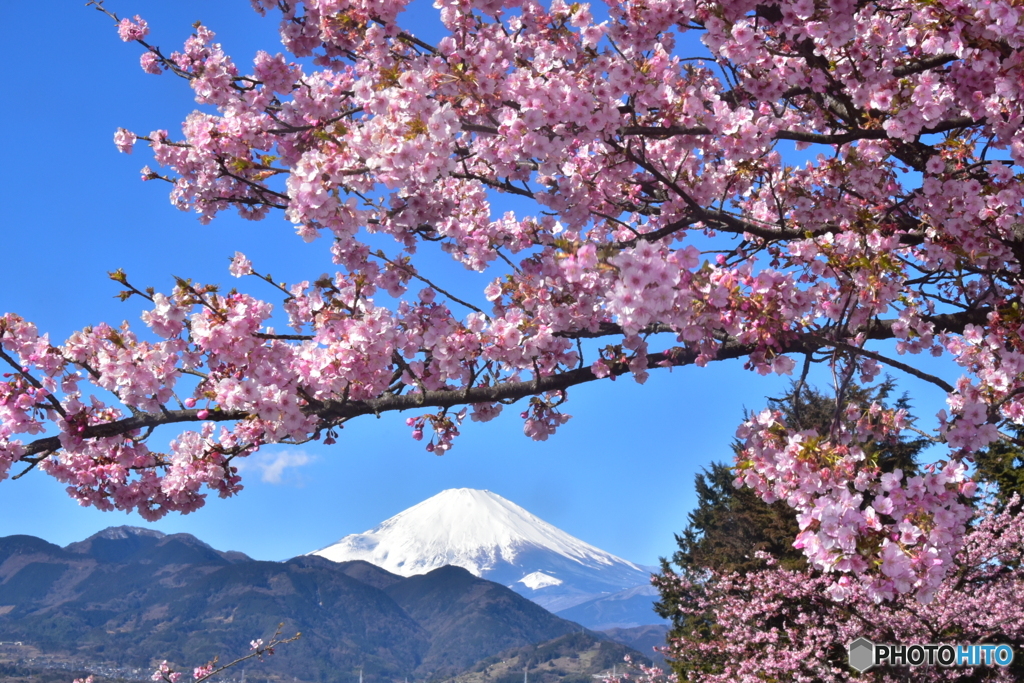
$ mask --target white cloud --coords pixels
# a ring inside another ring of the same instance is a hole
[[[260,473],[260,477],[263,482],[273,484],[284,484],[285,469],[301,467],[315,461],[315,456],[299,451],[261,451],[245,458],[236,459],[233,463],[241,472],[250,471],[256,471]]]

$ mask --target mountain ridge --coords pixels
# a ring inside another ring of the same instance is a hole
[[[336,563],[317,556],[301,556],[281,563],[232,558],[187,534],[152,534],[125,528],[105,531],[63,548],[29,536],[0,537],[0,633],[70,662],[96,662],[111,666],[147,668],[162,659],[194,666],[217,656],[244,654],[251,639],[269,636],[283,621],[286,636],[301,630],[305,635],[260,666],[267,675],[327,683],[352,681],[353,672],[363,669],[367,683],[415,678],[435,680],[453,677],[474,663],[497,652],[578,632],[581,627],[554,615],[502,585],[473,576],[464,569],[450,566],[412,577],[402,577],[365,562]]]

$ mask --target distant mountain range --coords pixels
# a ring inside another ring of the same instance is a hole
[[[367,532],[347,536],[331,545],[311,553],[338,562],[362,560],[407,578],[449,565],[462,567],[477,576],[502,584],[551,611],[594,629],[637,626],[664,623],[653,611],[656,593],[650,585],[650,570],[595,547],[534,516],[521,507],[493,492],[463,488],[446,490],[394,516]]]
[[[167,535],[144,529],[118,526],[63,548],[30,536],[0,537],[0,640],[21,642],[20,647],[80,666],[91,664],[146,668],[163,658],[189,666],[248,652],[250,639],[271,635],[282,622],[286,636],[300,630],[304,635],[250,672],[249,679],[352,683],[361,669],[367,683],[375,681],[448,679],[473,668],[479,661],[511,648],[521,648],[582,632],[579,625],[556,616],[504,586],[479,578],[459,567],[445,566],[407,578],[363,561],[333,562],[318,556],[304,556],[284,562],[258,562],[240,553],[218,551],[188,534]],[[611,643],[597,648],[620,659],[630,649]],[[579,647],[591,649],[606,636],[593,634],[579,641]],[[584,678],[598,671],[579,670]]]

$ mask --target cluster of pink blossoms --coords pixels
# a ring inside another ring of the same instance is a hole
[[[844,424],[827,439],[812,430],[795,433],[787,429],[779,414],[766,410],[753,416],[736,432],[743,449],[739,452],[737,486],[751,486],[767,502],[783,500],[796,511],[800,530],[794,545],[804,551],[812,567],[832,574],[833,581],[827,590],[834,599],[842,601],[860,589],[876,600],[891,600],[897,595],[913,592],[921,602],[930,603],[953,563],[953,558],[973,514],[971,502],[977,484],[965,477],[966,464],[955,461],[926,466],[924,474],[905,478],[900,468],[884,474],[869,455],[872,445],[898,434],[904,426],[902,411],[888,411],[875,404],[863,414],[852,404],[847,411]],[[871,562],[878,564],[878,572],[867,572]]]
[[[963,460],[1024,419],[1022,224],[1024,193],[1024,28],[1013,0],[915,2],[828,0],[606,0],[606,11],[560,0],[445,0],[437,4],[447,35],[432,45],[402,26],[405,3],[392,0],[256,0],[257,11],[281,10],[282,42],[293,57],[260,52],[249,71],[224,53],[212,30],[200,24],[181,51],[166,55],[148,42],[143,20],[117,20],[119,35],[144,47],[143,69],[185,78],[202,108],[186,118],[180,135],[118,131],[114,141],[124,152],[148,143],[160,173],[144,168],[143,177],[168,180],[174,204],[208,221],[226,209],[257,220],[279,210],[305,241],[328,235],[337,273],[278,287],[293,332],[270,329],[271,302],[181,280],[172,292],[147,292],[114,278],[151,304],[143,316],[154,341],[101,324],[56,345],[13,313],[0,318],[0,358],[11,372],[0,385],[0,467],[37,466],[60,478],[83,503],[161,514],[198,508],[209,490],[230,496],[241,488],[233,461],[268,443],[334,438],[347,419],[413,410],[412,432],[439,453],[451,447],[463,415],[486,422],[516,400],[533,397],[523,414],[526,434],[544,440],[569,418],[560,408],[577,384],[628,374],[642,383],[654,369],[738,359],[755,372],[788,374],[816,361],[829,364],[837,377],[870,381],[887,366],[934,383],[950,397],[933,434],[950,447],[946,463],[919,478],[886,477],[863,456],[864,429],[902,430],[898,417],[840,415],[830,435],[790,434],[769,415],[750,422],[740,480],[797,508],[804,529],[799,542],[816,566],[838,573],[835,595],[862,585],[878,597],[934,594],[965,533]],[[482,293],[451,292],[419,271],[417,248],[427,241],[491,280]],[[161,454],[146,447],[153,429],[175,423],[202,423]],[[965,374],[949,381],[914,365],[916,354],[952,355]],[[267,282],[239,252],[230,272]],[[519,199],[516,209],[494,215],[492,192]],[[806,162],[794,166],[788,148],[809,148]]]

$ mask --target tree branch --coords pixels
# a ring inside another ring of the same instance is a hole
[[[587,366],[556,374],[537,377],[527,381],[501,382],[496,385],[387,395],[364,401],[330,400],[307,405],[303,411],[309,415],[316,415],[327,425],[365,415],[430,407],[447,408],[461,404],[503,402],[512,402],[533,395],[563,390],[599,379]],[[198,417],[200,409],[181,409],[152,413],[140,413],[121,420],[86,427],[77,437],[83,439],[108,438],[169,424],[207,421],[220,422],[250,419],[253,414],[242,410],[211,410],[203,420]],[[862,355],[874,358],[953,392],[952,386],[902,363],[813,333],[802,333],[782,344],[781,353],[813,353],[825,346],[851,348]],[[939,331],[961,333],[966,325],[983,323],[990,309],[973,310],[927,317]],[[693,365],[701,353],[693,348],[673,347],[648,356],[648,369]],[[719,346],[715,360],[727,360],[745,357],[759,349],[759,344],[727,341]],[[62,447],[58,436],[36,439],[25,446],[23,459],[30,462],[33,455],[56,452]],[[892,326],[896,320],[876,321],[850,334],[864,333],[868,339],[893,339]],[[623,334],[621,326],[605,322],[597,331],[566,332],[559,335],[571,338],[590,338]],[[671,328],[661,325],[653,325],[641,331],[645,334],[673,332]],[[611,368],[615,376],[629,372],[625,366]]]

